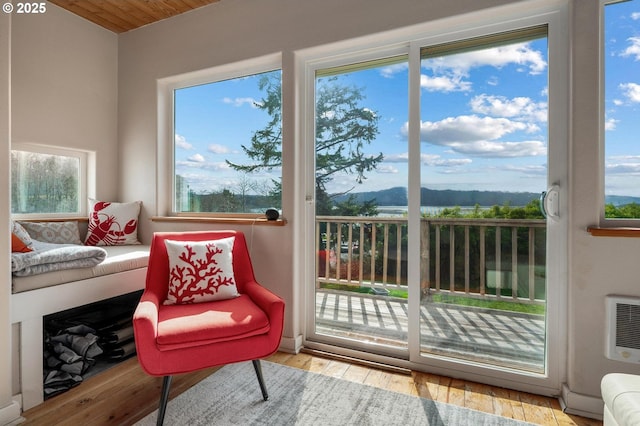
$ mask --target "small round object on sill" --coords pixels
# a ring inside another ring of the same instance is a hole
[[[271,221],[276,220],[279,218],[279,211],[273,208],[270,208],[265,211],[265,217],[269,220]]]

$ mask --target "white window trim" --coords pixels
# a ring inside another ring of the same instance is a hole
[[[11,147],[11,151],[21,151],[77,158],[79,161],[79,176],[78,189],[79,211],[76,213],[46,213],[12,214],[12,218],[17,219],[55,219],[84,217],[88,215],[88,198],[95,195],[95,152],[34,143],[22,142],[14,143],[13,142]]]
[[[605,6],[624,2],[629,0],[600,0],[599,9],[599,44],[598,48],[600,53],[599,72],[598,128],[600,151],[600,172],[599,181],[600,187],[598,192],[599,202],[599,225],[604,228],[627,227],[640,227],[640,218],[605,218],[606,198],[606,159],[605,102],[606,91],[605,82],[605,63],[607,56],[605,50],[605,41],[604,37],[605,27]]]
[[[165,217],[176,216],[197,216],[219,217],[225,214],[215,212],[209,213],[192,213],[176,212],[174,207],[175,181],[174,165],[175,161],[174,154],[175,131],[174,126],[174,91],[178,89],[277,70],[282,68],[282,53],[277,53],[247,60],[223,65],[160,79],[157,83],[157,97],[158,101],[157,122],[158,127],[157,144],[157,216]],[[256,216],[248,213],[237,213],[233,216]]]

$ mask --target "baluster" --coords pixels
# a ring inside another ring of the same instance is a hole
[[[531,302],[535,300],[535,228],[531,227],[529,229],[529,251],[528,256],[529,260],[528,277],[528,292],[529,290],[528,298]]]
[[[401,282],[401,264],[402,248],[401,244],[402,238],[402,223],[396,223],[397,234],[397,238],[396,245],[397,243],[396,254],[396,286],[399,286]]]
[[[465,223],[464,228],[464,236],[465,240],[464,257],[465,278],[464,282],[465,288],[465,294],[470,294],[470,236],[469,225]]]
[[[435,258],[436,256],[435,263],[435,272],[436,290],[439,292],[441,288],[440,284],[440,249],[441,245],[440,238],[440,225],[436,224],[435,228],[436,232],[435,239],[435,247],[436,251]]]
[[[453,224],[449,224],[449,237],[450,243],[449,258],[450,280],[449,285],[449,289],[451,292],[455,292],[455,228]]]
[[[518,298],[518,243],[517,238],[518,228],[514,226],[512,229],[512,291],[512,297],[514,300]]]
[[[496,272],[496,297],[499,298],[501,297],[501,290],[502,286],[501,273],[501,226],[496,226],[495,240],[495,244]]]

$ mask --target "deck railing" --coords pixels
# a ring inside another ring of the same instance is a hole
[[[424,293],[462,295],[466,297],[501,299],[534,304],[544,303],[545,297],[545,241],[546,225],[544,220],[516,219],[484,219],[422,218],[420,228],[421,288]],[[407,219],[403,217],[350,217],[316,216],[316,265],[317,287],[333,284],[371,288],[372,292],[385,294],[390,290],[407,291]]]

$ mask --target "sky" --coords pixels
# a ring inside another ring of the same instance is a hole
[[[463,53],[423,59],[421,63],[421,137],[421,186],[434,189],[483,190],[542,192],[546,189],[548,81],[547,39],[543,37],[525,42],[496,46]],[[218,191],[225,188],[234,191],[244,185],[261,187],[282,172],[280,168],[239,178],[224,160],[242,164],[251,164],[239,146],[249,146],[253,133],[264,128],[269,116],[258,107],[264,94],[257,87],[258,76],[179,90],[176,94],[176,172],[187,179],[196,192]],[[640,145],[635,141],[640,129],[640,0],[606,6],[605,51],[606,56],[605,87],[606,193],[611,194],[640,196]],[[360,105],[374,112],[378,119],[378,136],[364,151],[371,155],[383,154],[384,159],[374,171],[368,172],[363,183],[357,183],[353,174],[336,175],[328,188],[330,192],[374,191],[408,184],[407,164],[408,152],[408,69],[405,61],[390,65],[384,65],[340,75],[337,82],[344,85],[358,87],[364,95]]]

